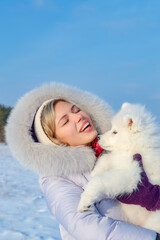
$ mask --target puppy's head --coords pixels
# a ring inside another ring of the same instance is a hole
[[[99,144],[105,149],[113,151],[117,150],[119,151],[122,149],[128,149],[134,144],[137,139],[138,141],[139,135],[150,133],[147,131],[149,131],[151,124],[148,124],[154,121],[151,115],[145,110],[144,106],[137,104],[124,103],[121,108],[119,112],[113,117],[112,122],[112,126],[111,130],[100,136]]]

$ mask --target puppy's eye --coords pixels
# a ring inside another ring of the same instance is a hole
[[[117,131],[113,131],[113,134],[117,134],[118,132]]]

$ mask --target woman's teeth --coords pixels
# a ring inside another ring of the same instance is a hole
[[[81,130],[81,132],[85,130],[86,128],[90,126],[90,124],[88,123],[86,123]]]

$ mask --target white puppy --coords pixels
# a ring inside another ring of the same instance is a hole
[[[137,189],[137,185],[141,180],[141,175],[142,170],[137,160],[133,160],[133,155],[137,153],[141,154],[143,161],[143,166],[148,177],[151,183],[160,185],[160,134],[158,126],[155,124],[155,120],[150,113],[146,111],[145,107],[137,104],[124,103],[119,113],[115,115],[112,121],[112,129],[104,134],[100,136],[99,144],[108,151],[99,158],[91,175],[92,176],[83,193],[78,207],[78,211],[81,212],[86,210],[94,203],[99,201],[105,197],[114,198],[120,195],[126,194],[130,194]],[[127,222],[160,232],[160,211],[148,211],[144,208],[138,205],[124,204],[121,203]]]

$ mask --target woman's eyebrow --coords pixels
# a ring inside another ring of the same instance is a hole
[[[65,114],[59,119],[58,124],[59,124],[62,119],[68,115],[66,114]],[[72,112],[75,106],[76,105],[72,105],[71,108],[71,112]]]

